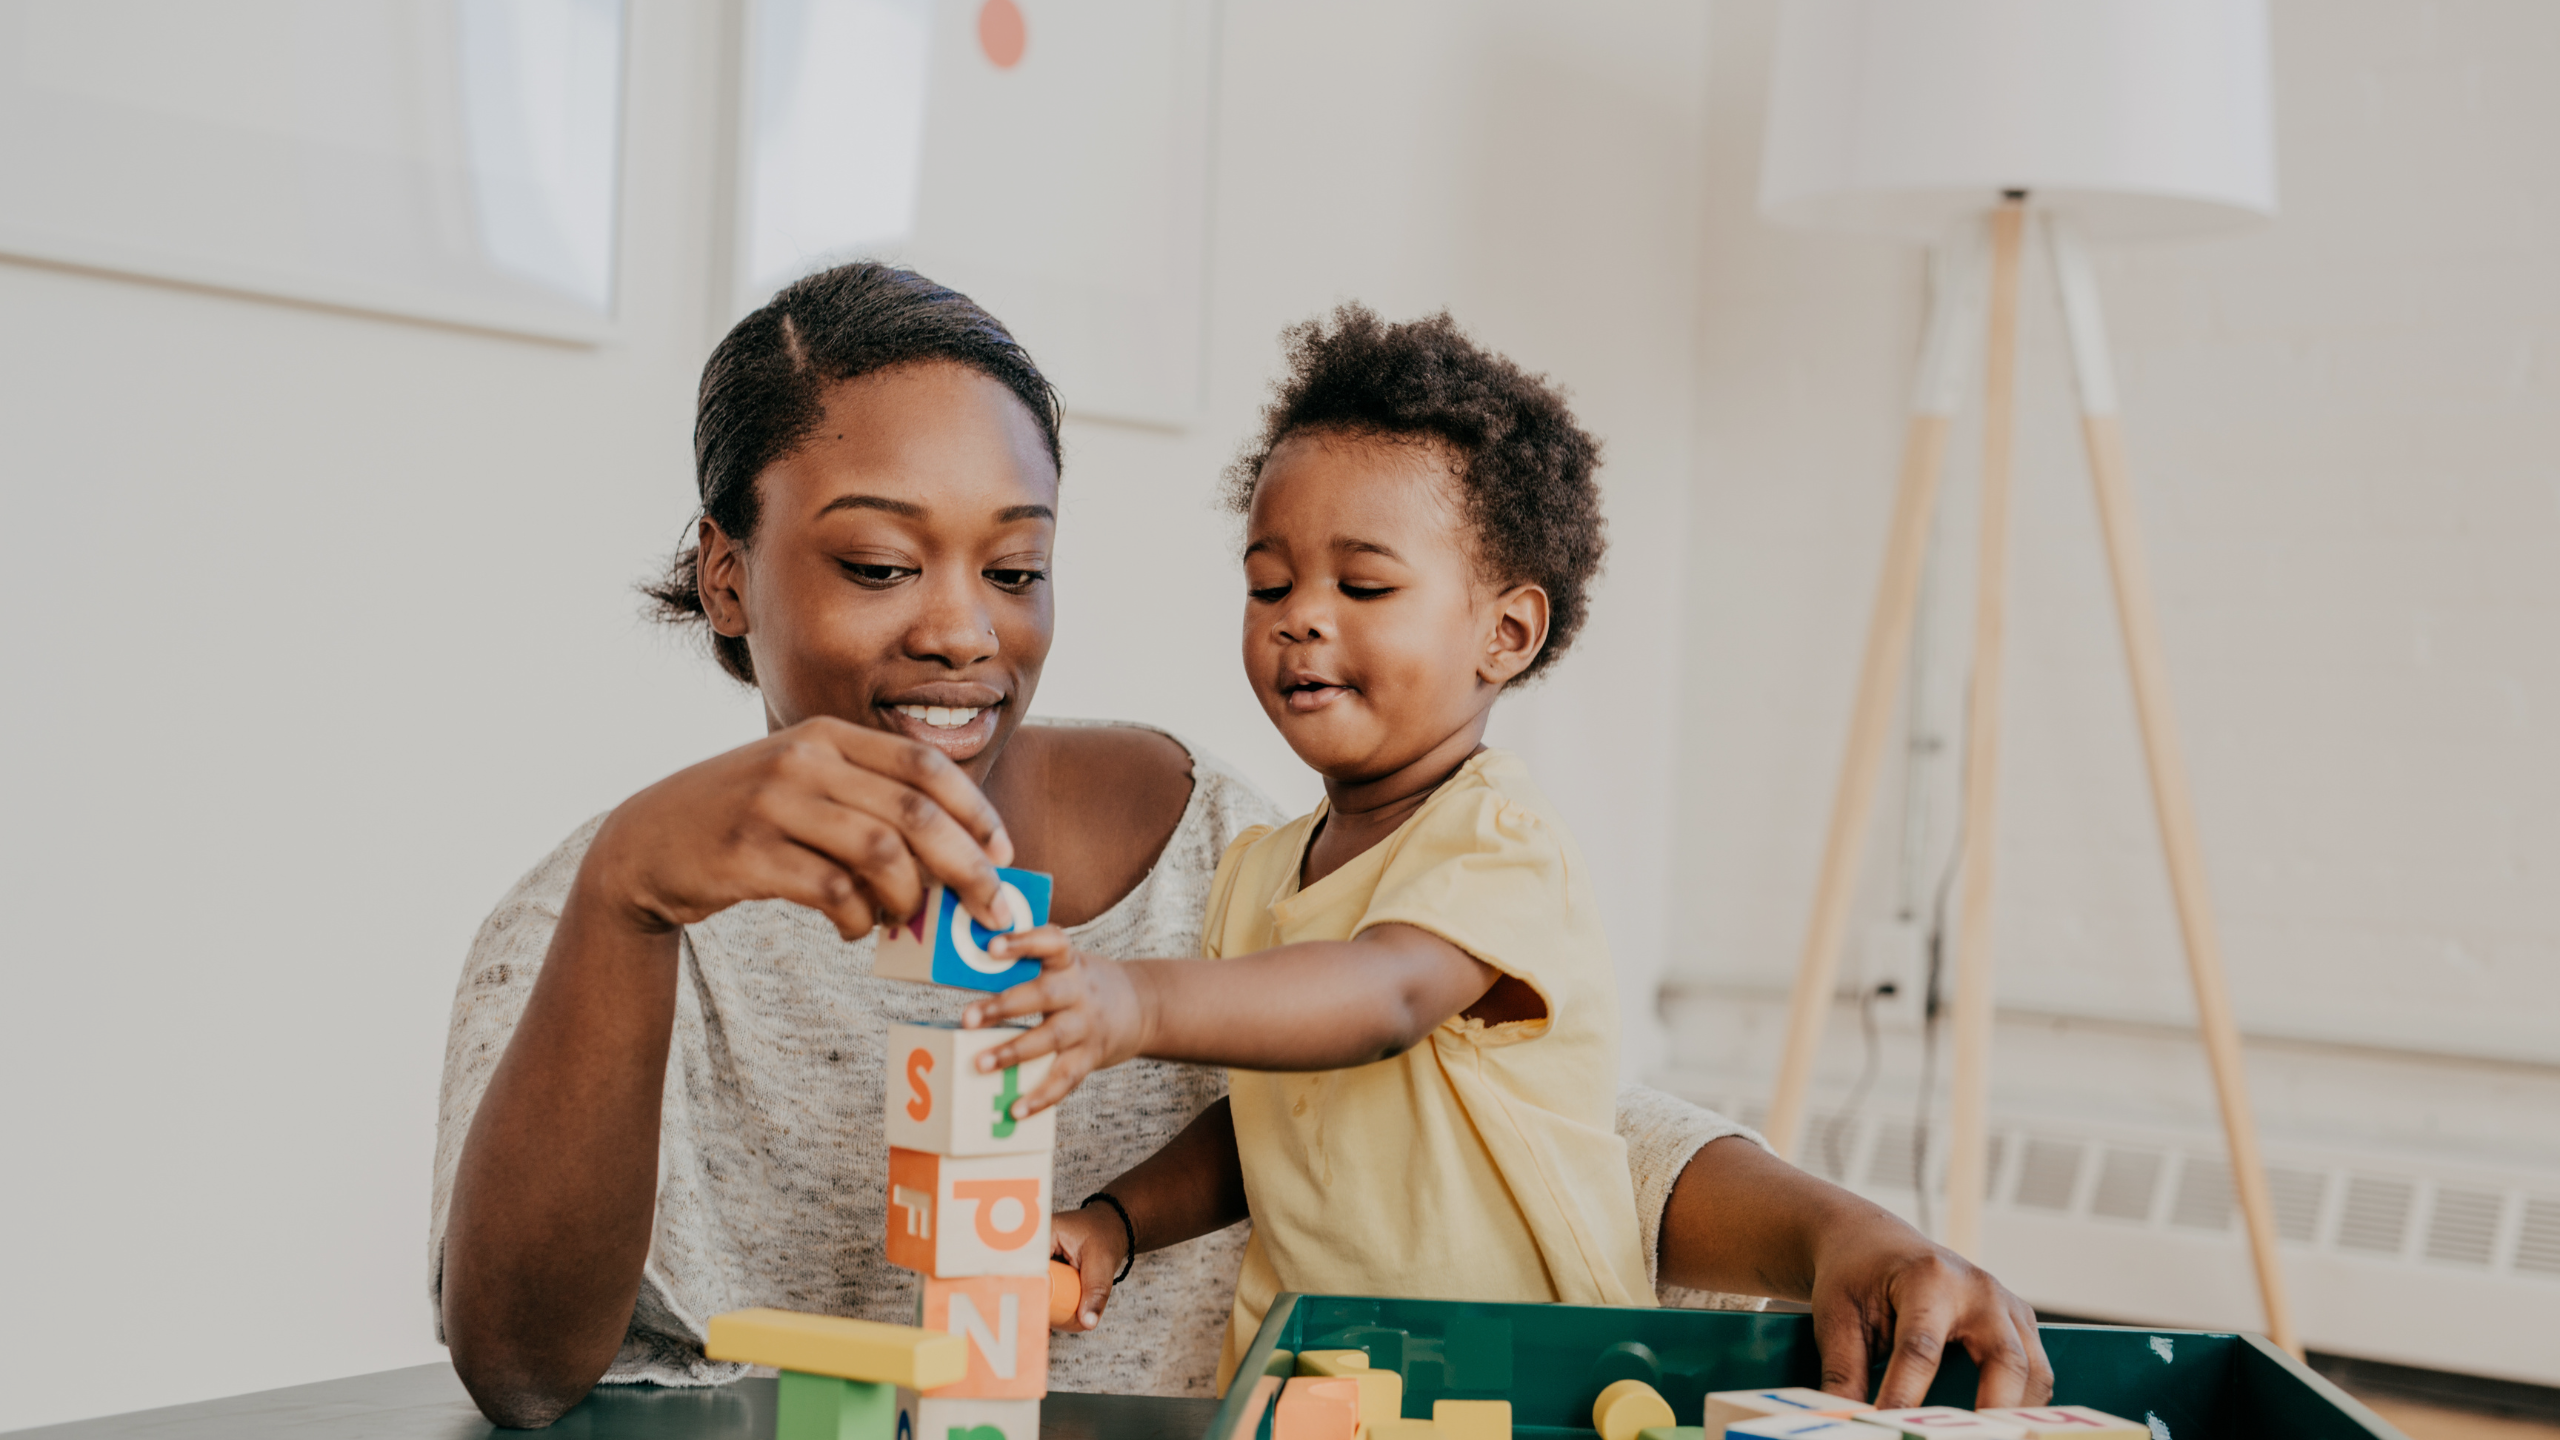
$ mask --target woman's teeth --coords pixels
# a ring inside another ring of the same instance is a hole
[[[893,708],[900,714],[936,728],[959,728],[975,720],[985,707],[960,708],[901,705]]]

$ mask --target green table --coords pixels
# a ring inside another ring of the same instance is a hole
[[[664,1389],[642,1386],[601,1386],[546,1432],[498,1431],[479,1415],[449,1364],[438,1363],[192,1404],[12,1432],[9,1440],[360,1440],[469,1440],[528,1434],[583,1440],[772,1440],[776,1381],[749,1379],[710,1389]],[[1199,1440],[1217,1404],[1211,1400],[1053,1393],[1043,1403],[1043,1440]]]

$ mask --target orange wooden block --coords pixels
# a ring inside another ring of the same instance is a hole
[[[1062,1329],[1075,1319],[1082,1297],[1080,1274],[1072,1265],[1052,1259],[1049,1269],[1049,1292],[1048,1319],[1051,1329]]]
[[[1047,1394],[1048,1327],[1042,1322],[1048,1298],[1048,1279],[1037,1275],[924,1279],[923,1329],[960,1336],[968,1342],[968,1370],[962,1380],[926,1391],[928,1398],[1037,1398]]]
[[[1272,1440],[1357,1440],[1360,1424],[1360,1390],[1357,1381],[1346,1377],[1299,1376],[1288,1380],[1281,1390],[1273,1417]]]
[[[982,1275],[1045,1276],[1049,1255],[1050,1155],[1046,1153],[953,1157],[893,1147],[889,1151],[886,1258],[893,1264],[927,1275],[949,1278]]]

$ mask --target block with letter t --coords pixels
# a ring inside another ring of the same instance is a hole
[[[890,1067],[886,1106],[886,1137],[892,1147],[949,1156],[1045,1152],[1054,1149],[1056,1133],[1054,1108],[1022,1120],[1014,1118],[1013,1105],[1048,1076],[1052,1057],[1045,1056],[989,1074],[977,1069],[979,1056],[1026,1032],[1006,1026],[966,1031],[943,1023],[903,1023],[890,1026],[887,1049]]]
[[[921,911],[902,922],[881,927],[873,972],[880,977],[986,991],[1002,991],[1038,976],[1039,964],[1028,960],[1001,960],[987,954],[985,947],[997,934],[1028,930],[1048,922],[1052,878],[1044,873],[999,868],[998,906],[1011,922],[1001,930],[991,930],[974,919],[945,885],[930,885]]]
[[[1042,1288],[1037,1314],[1045,1318],[1051,1206],[1051,1155],[1047,1152],[977,1156],[946,1156],[894,1147],[889,1151],[886,1257],[893,1265],[943,1279],[995,1274],[1037,1277]]]

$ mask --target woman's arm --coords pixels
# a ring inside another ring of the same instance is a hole
[[[1132,1234],[1139,1254],[1160,1250],[1228,1227],[1249,1217],[1229,1100],[1221,1097],[1160,1150],[1104,1187],[1128,1214],[1127,1226],[1109,1206],[1099,1203],[1053,1217],[1053,1252],[1077,1268],[1084,1292],[1074,1322],[1063,1328],[1082,1332],[1096,1327],[1119,1269],[1129,1257]]]
[[[1709,1141],[1690,1159],[1665,1204],[1659,1240],[1661,1279],[1679,1286],[1809,1301],[1822,1365],[1823,1390],[1864,1399],[1871,1356],[1890,1354],[1873,1402],[1881,1409],[1920,1405],[1949,1345],[1971,1353],[1982,1373],[1976,1401],[1980,1409],[2042,1404],[2051,1398],[2054,1375],[2039,1338],[2033,1311],[1989,1274],[1930,1240],[1882,1208],[1787,1164],[1741,1135]]]
[[[849,940],[870,932],[880,915],[910,915],[922,902],[929,869],[984,914],[995,900],[994,866],[1011,853],[998,816],[957,767],[927,746],[828,719],[803,723],[681,772],[631,798],[608,818],[585,854],[527,1005],[476,1109],[459,1160],[444,1240],[443,1315],[456,1369],[485,1415],[504,1426],[544,1425],[581,1399],[617,1353],[635,1303],[654,1210],[659,1118],[675,1006],[680,928],[747,899],[786,898],[825,913]]]
[[[1139,1057],[1267,1071],[1315,1071],[1360,1066],[1403,1053],[1447,1020],[1484,1001],[1507,1002],[1512,989],[1503,973],[1436,934],[1405,924],[1384,924],[1346,941],[1304,941],[1227,959],[1116,961],[1072,949],[1057,926],[1000,937],[988,948],[993,956],[1039,958],[1045,966],[1042,976],[967,1007],[962,1023],[975,1028],[1034,1013],[1044,1016],[1037,1028],[980,1056],[979,1069],[991,1072],[1046,1054],[1056,1055],[1046,1078],[1016,1105],[1024,1117],[1062,1101],[1090,1072]],[[1524,984],[1517,987],[1530,998],[1529,1017],[1542,1012]]]

